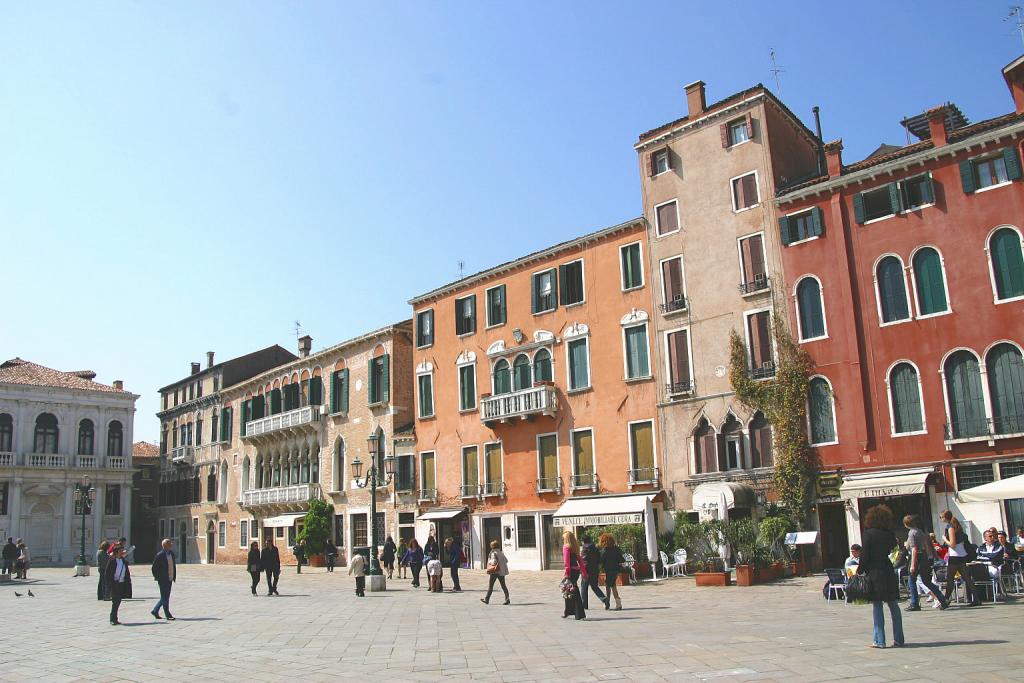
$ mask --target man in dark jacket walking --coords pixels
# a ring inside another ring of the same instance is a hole
[[[2,569],[2,573],[9,574],[19,554],[17,547],[12,537],[9,537],[2,551],[2,558],[3,562]]]
[[[448,541],[449,545],[446,549],[448,553],[447,559],[450,570],[450,574],[453,585],[452,592],[462,592],[459,580],[458,571],[462,562],[462,540],[460,536],[456,536]]]
[[[169,610],[169,602],[172,585],[176,580],[176,559],[172,549],[172,541],[164,538],[161,544],[162,550],[155,555],[151,570],[154,578],[158,583],[160,594],[160,599],[151,611],[154,618],[161,619],[159,611],[162,606],[166,620],[176,620]]]
[[[263,549],[261,553],[260,560],[262,566],[266,574],[268,589],[268,595],[279,595],[277,588],[281,565],[279,552],[274,544],[272,539],[268,536],[265,540]]]
[[[589,536],[584,535],[580,538],[582,542],[581,553],[586,569],[586,575],[582,577],[580,589],[581,597],[584,609],[589,609],[588,599],[590,589],[595,593],[602,603],[607,604],[608,600],[599,587],[599,570],[601,557],[600,552]]]

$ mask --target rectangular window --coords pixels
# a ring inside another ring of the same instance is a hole
[[[893,215],[898,212],[899,206],[894,206],[890,184],[877,189],[861,193],[860,195],[862,202],[863,210],[861,223]],[[892,184],[892,188],[895,188],[895,184]]]
[[[468,446],[462,448],[462,497],[476,497],[479,493],[479,467],[478,446]]]
[[[420,454],[421,489],[420,498],[426,500],[433,499],[436,495],[435,462],[435,456],[434,452],[425,452]]]
[[[563,307],[581,303],[585,301],[583,270],[583,260],[578,260],[559,266],[560,294],[560,302]]]
[[[434,336],[433,332],[434,326],[434,310],[430,309],[417,313],[416,318],[416,344],[417,348],[427,347],[432,345]]]
[[[9,482],[0,482],[0,515],[8,515],[8,500]]]
[[[686,301],[681,256],[677,256],[661,261],[663,292],[663,299],[662,310],[666,313],[686,309]]]
[[[389,401],[390,385],[389,375],[390,371],[389,358],[389,354],[382,354],[381,356],[371,359],[368,366],[368,398],[370,406]]]
[[[630,480],[634,482],[647,482],[655,480],[655,466],[653,432],[653,421],[644,421],[635,423],[629,424],[631,467],[634,471],[634,475]]]
[[[476,331],[475,316],[476,316],[475,301],[475,294],[470,296],[455,299],[455,311],[456,333],[458,336],[471,334]]]
[[[956,467],[957,490],[961,490],[968,489],[995,481],[994,470],[991,464],[982,464],[980,465],[969,465]]]
[[[808,210],[788,216],[779,217],[781,242],[785,245],[823,235],[823,213],[819,207],[813,207]]]
[[[656,234],[660,237],[677,231],[679,227],[678,205],[676,200],[672,200],[655,207],[655,212]]]
[[[401,455],[396,457],[395,480],[396,490],[406,492],[414,490],[414,480],[413,455]]]
[[[733,210],[738,211],[756,206],[759,202],[759,195],[756,176],[756,173],[752,172],[736,178],[732,179]]]
[[[285,535],[285,531],[284,527],[276,527],[274,532],[276,539],[283,539]]]
[[[421,419],[434,416],[433,397],[432,374],[422,374],[418,376],[419,410],[418,415]]]
[[[760,233],[739,240],[739,251],[741,271],[743,279],[740,289],[742,294],[747,294],[767,289],[768,283],[763,246],[763,237]]]
[[[503,474],[502,447],[500,442],[485,444],[484,449],[484,495],[501,495],[503,492]]]
[[[743,469],[740,435],[736,434],[725,436],[726,462],[728,470]]]
[[[516,516],[517,538],[517,546],[521,549],[532,549],[537,548],[535,518],[532,516]]]
[[[116,484],[112,485],[108,484],[105,491],[105,508],[104,513],[108,515],[117,515],[121,514],[121,486]]]
[[[671,169],[671,163],[669,154],[669,150],[666,148],[653,153],[651,162],[652,168],[652,175],[658,175]]]
[[[1007,182],[1008,178],[1005,161],[1002,156],[993,157],[981,160],[975,160],[973,163],[977,190],[1002,183]]]
[[[486,290],[486,314],[487,318],[486,323],[488,327],[491,327],[505,324],[506,320],[506,285],[500,285]]]
[[[1024,462],[1017,462],[999,463],[1000,478],[1005,479],[1017,476],[1024,475]]]
[[[557,441],[556,434],[537,436],[538,466],[538,491],[555,491],[560,488],[558,478]]]
[[[246,548],[249,542],[248,535],[248,520],[241,520],[239,523],[239,548]]]
[[[595,477],[593,440],[593,431],[589,429],[573,430],[571,436],[573,468],[572,488],[594,488],[596,484]]]
[[[770,311],[760,311],[747,316],[747,337],[752,376],[757,380],[774,376],[775,372],[770,326]]]
[[[213,379],[213,390],[216,394],[220,389],[220,377],[218,376],[214,376]]]
[[[221,520],[218,524],[218,547],[222,548],[226,546],[226,522]]]
[[[585,389],[590,386],[589,369],[589,347],[587,338],[582,338],[569,341],[567,345],[568,363],[568,383],[570,391]]]
[[[644,285],[644,277],[642,261],[641,242],[631,243],[620,248],[621,268],[621,287],[623,291],[639,288]]]
[[[666,393],[671,396],[684,394],[692,392],[692,384],[690,364],[688,330],[677,330],[666,335],[667,356],[669,381]]]
[[[459,377],[460,410],[464,411],[476,409],[475,367],[475,364],[471,364],[458,367]]]
[[[355,548],[368,546],[368,537],[367,514],[355,514],[351,516],[351,528],[352,544]]]
[[[749,140],[750,136],[746,119],[739,119],[728,124],[729,145],[733,146]]]
[[[196,516],[192,520],[192,537],[199,537],[199,520]],[[172,525],[172,532],[173,530],[173,523]]]
[[[648,347],[647,324],[643,324],[624,328],[625,361],[626,379],[633,379],[650,377],[650,368]]]
[[[532,275],[532,312],[536,314],[554,310],[557,306],[557,300],[555,295],[557,282],[557,272],[554,268]]]
[[[927,173],[902,181],[900,184],[903,196],[903,205],[906,210],[914,209],[934,203],[934,192],[932,180],[929,173]]]

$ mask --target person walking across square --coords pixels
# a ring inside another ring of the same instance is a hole
[[[261,555],[258,542],[254,540],[250,543],[250,547],[247,558],[247,570],[251,578],[251,592],[253,596],[257,596],[257,589],[261,576]]]
[[[490,552],[488,558],[486,569],[489,579],[488,589],[485,597],[480,599],[484,604],[488,604],[494,588],[495,582],[499,583],[504,594],[505,599],[503,605],[510,605],[509,594],[505,579],[509,572],[506,557],[500,548],[500,542],[497,540],[492,540],[490,544]]]
[[[108,552],[113,552],[113,549],[105,539],[99,546],[96,555],[96,564],[98,577],[97,594],[97,600],[101,601],[109,598],[109,594],[107,590],[109,583],[106,574],[106,568],[111,556]]]
[[[910,601],[906,611],[920,611],[918,588],[918,582],[938,600],[941,609],[948,609],[948,603],[939,589],[932,581],[932,566],[935,555],[933,547],[929,540],[921,529],[919,519],[914,515],[906,515],[903,519],[903,524],[909,531],[906,547],[908,554],[908,585]]]
[[[260,558],[260,564],[263,570],[266,574],[268,589],[268,596],[273,595],[279,595],[277,588],[281,568],[279,551],[274,544],[272,539],[268,536],[265,540],[263,549]]]
[[[125,597],[131,584],[130,570],[126,558],[126,549],[120,545],[114,545],[110,557],[104,567],[103,579],[107,582],[107,592],[110,597],[111,605],[109,619],[111,625],[119,625],[118,612],[121,602]]]
[[[169,603],[172,586],[176,579],[176,559],[172,549],[172,540],[165,538],[161,544],[162,550],[156,554],[151,569],[153,577],[157,581],[160,593],[160,598],[150,613],[157,619],[161,618],[159,612],[162,606],[164,613],[164,617],[168,620],[175,620],[169,609]]]
[[[2,561],[3,561],[1,573],[10,574],[13,567],[18,556],[18,549],[14,541],[13,537],[9,537],[6,544],[3,546],[2,555]]]
[[[607,596],[605,602],[605,610],[610,609],[610,602],[614,597],[617,611],[622,609],[621,601],[617,587],[618,576],[621,572],[625,559],[623,554],[616,544],[613,535],[604,532],[599,538],[600,545],[603,549],[601,557],[601,567],[604,571]]]
[[[348,568],[348,575],[355,577],[355,594],[359,597],[365,597],[365,559],[363,555],[357,552],[353,556]]]
[[[449,538],[445,540],[443,553],[445,562],[447,563],[450,569],[450,574],[453,585],[452,592],[462,592],[459,577],[459,569],[462,561],[461,542],[461,537]]]
[[[586,575],[581,579],[580,594],[584,609],[589,609],[589,592],[592,590],[599,600],[607,606],[609,600],[601,590],[599,586],[600,552],[589,536],[582,535],[580,554],[586,569]]]

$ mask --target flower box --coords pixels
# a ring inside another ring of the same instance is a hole
[[[720,586],[724,587],[729,585],[729,573],[725,572],[698,572],[694,574],[697,587],[708,586]]]
[[[736,565],[736,586],[751,586],[763,580],[758,569],[751,565]]]

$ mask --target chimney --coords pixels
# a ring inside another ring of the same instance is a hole
[[[842,172],[842,151],[843,147],[842,138],[828,143],[827,142],[824,146],[828,176],[832,178],[840,176]]]
[[[928,122],[930,137],[935,147],[943,146],[947,144],[947,132],[945,123],[948,109],[946,105],[942,105],[924,112]]]
[[[688,117],[691,119],[704,113],[706,108],[705,89],[705,82],[699,80],[684,86],[686,94],[688,109]]]
[[[306,335],[298,339],[298,345],[299,355],[302,359],[308,357],[311,351],[312,339],[310,335]]]
[[[1024,56],[1021,56],[1002,69],[1005,82],[1010,90],[1014,103],[1016,113],[1024,113]]]
[[[112,385],[115,390],[122,391],[123,389],[123,381],[121,380],[114,380],[112,384]]]
[[[817,106],[813,106],[812,111],[815,122],[815,129],[817,140],[819,146],[817,156],[818,175],[824,175],[826,166],[823,147],[821,146],[823,141],[820,117],[820,108]]]
[[[207,351],[207,368],[211,368],[214,364],[214,359],[215,351]]]
[[[192,362],[191,365],[191,374],[194,375],[199,373],[200,371],[200,363],[196,362]]]

